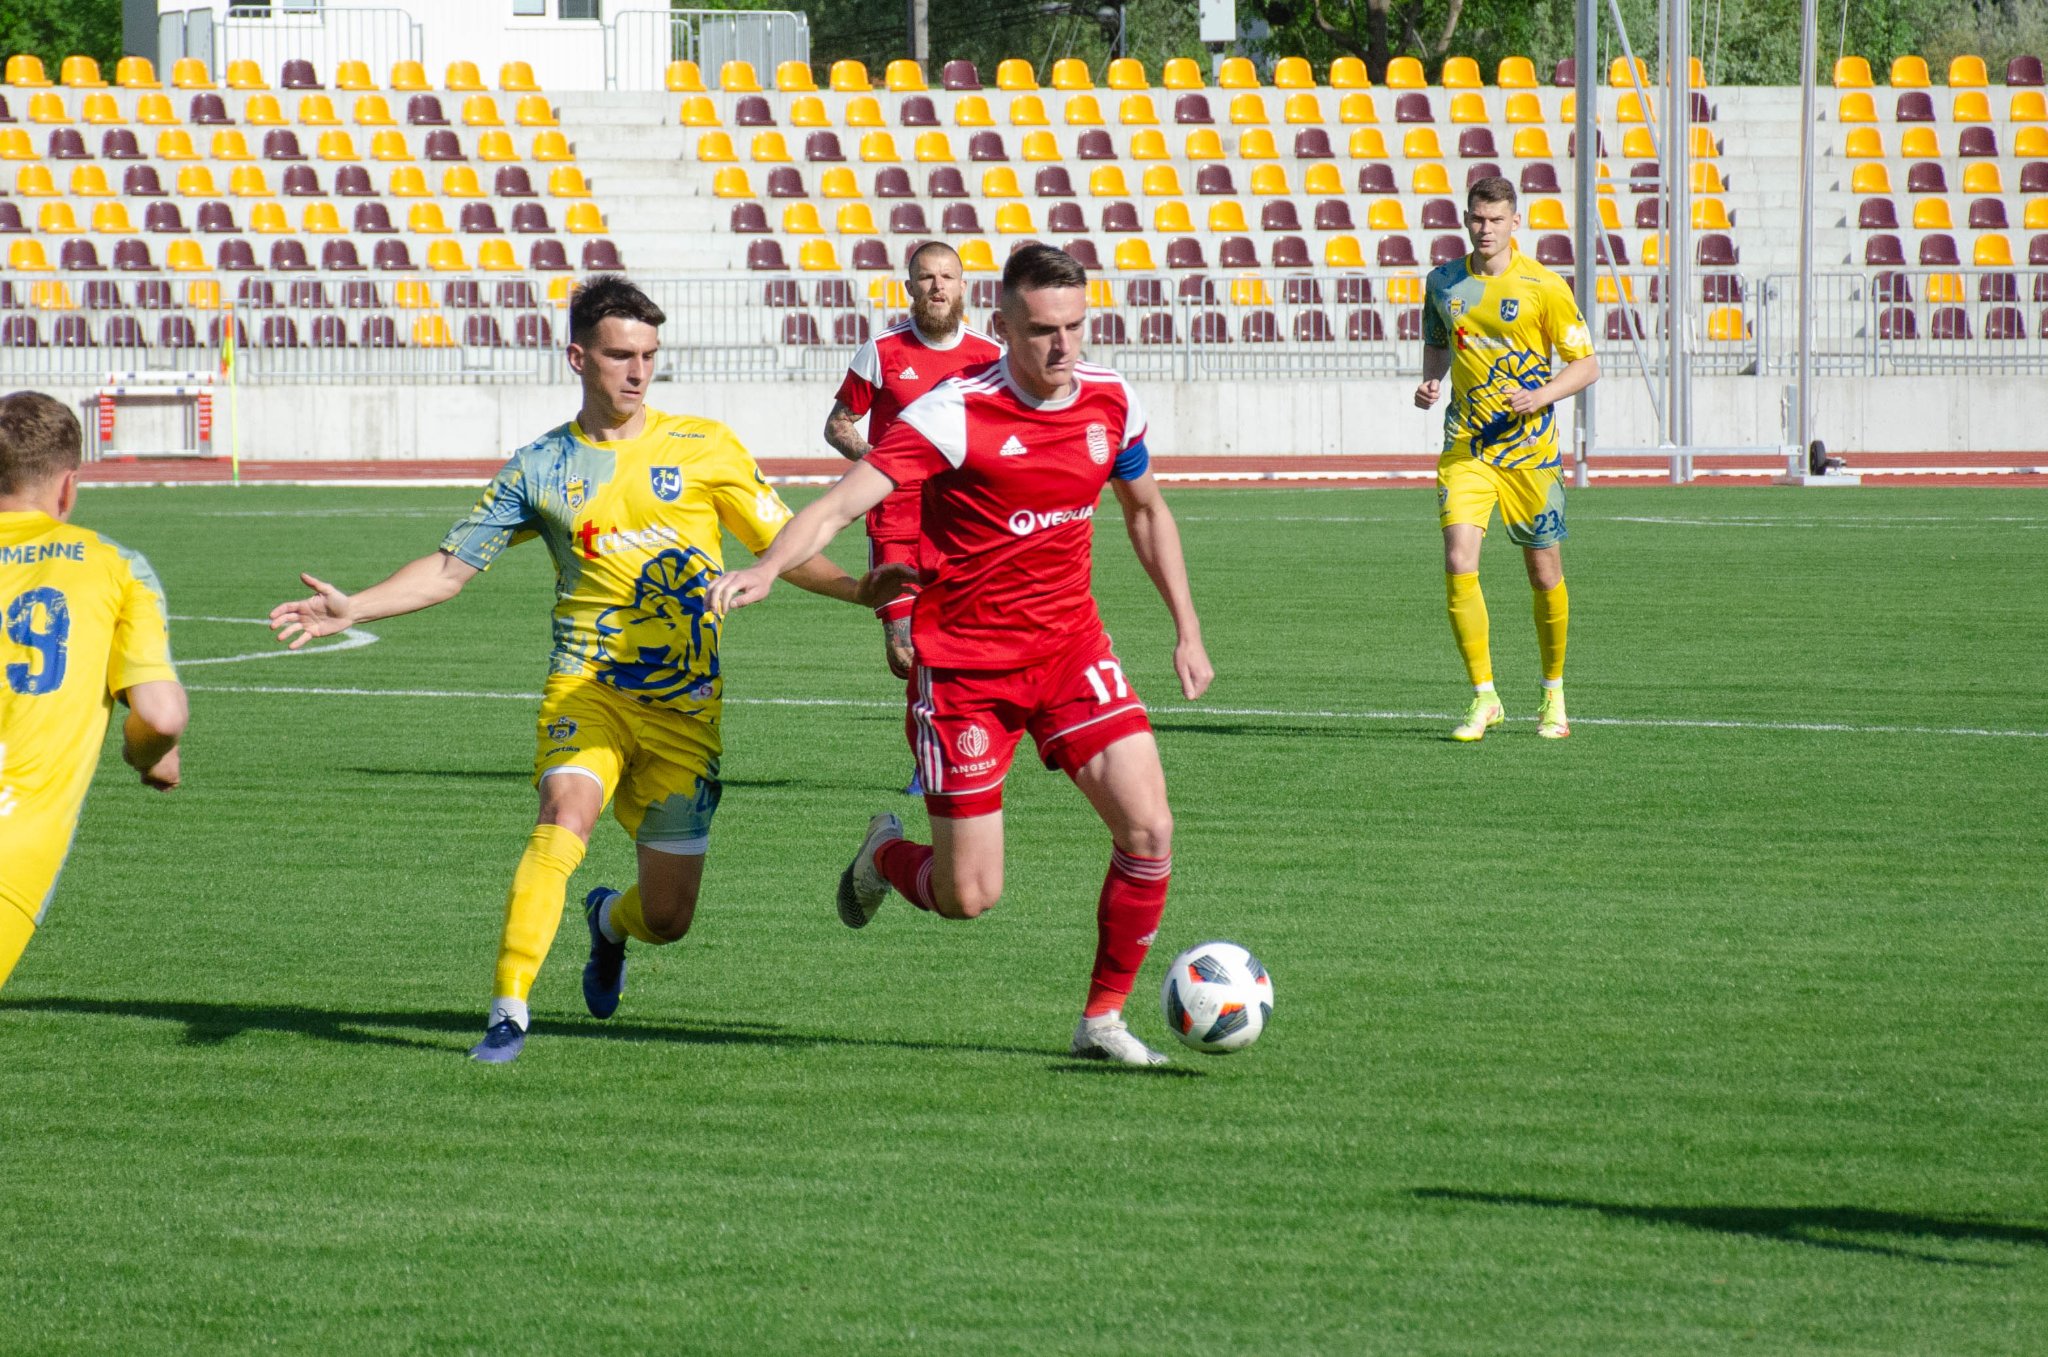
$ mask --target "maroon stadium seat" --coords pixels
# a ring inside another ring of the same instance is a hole
[[[891,234],[926,236],[930,234],[923,207],[915,203],[900,203],[889,209],[888,228]]]
[[[1861,230],[1896,230],[1900,228],[1895,206],[1890,198],[1877,197],[1863,199],[1859,206],[1857,225]]]
[[[977,70],[972,61],[962,60],[947,61],[942,70],[941,81],[944,89],[948,91],[978,91],[983,88]]]
[[[1958,156],[1966,158],[1996,158],[2000,153],[1995,132],[1989,126],[1971,125],[1962,127],[1959,137]]]
[[[275,309],[277,302],[274,284],[263,278],[243,278],[236,290],[236,305],[243,308],[264,309]]]
[[[258,332],[258,344],[264,348],[300,348],[300,340],[296,322],[289,316],[269,316],[264,318]]]
[[[1402,341],[1416,341],[1422,339],[1422,313],[1418,307],[1402,311],[1397,317],[1396,338]]]
[[[1612,341],[1625,340],[1632,334],[1637,338],[1642,338],[1645,334],[1640,316],[1631,308],[1616,307],[1608,309],[1604,323],[1604,334],[1606,339]]]
[[[329,308],[330,304],[325,284],[317,280],[308,279],[291,282],[287,303],[294,308],[324,310]]]
[[[230,124],[234,121],[228,115],[223,100],[218,93],[205,92],[195,94],[188,111],[186,121],[194,125],[211,126]]]
[[[1306,242],[1298,235],[1283,235],[1276,238],[1273,243],[1272,264],[1274,268],[1291,269],[1313,267],[1313,262]]]
[[[866,316],[856,313],[843,313],[834,317],[832,343],[841,346],[857,346],[867,341],[871,329]]]
[[[1342,198],[1328,198],[1317,202],[1313,217],[1314,230],[1323,231],[1350,232],[1356,230],[1347,203]]]
[[[1283,338],[1276,314],[1269,310],[1260,309],[1245,313],[1240,326],[1240,335],[1245,343],[1277,343]]]
[[[144,240],[130,238],[117,242],[114,248],[112,259],[114,270],[124,272],[152,272],[156,269],[147,244]]]
[[[970,284],[969,295],[969,304],[978,308],[993,308],[1000,304],[1000,283],[998,279],[980,278],[975,280]],[[1019,246],[1029,242],[1017,242]]]
[[[1228,166],[1221,164],[1208,164],[1200,167],[1196,173],[1195,191],[1198,196],[1235,196],[1237,191]]]
[[[924,128],[940,126],[932,99],[925,95],[910,95],[905,98],[899,110],[899,125],[908,128]]]
[[[2003,231],[2009,229],[2005,204],[2001,198],[1986,197],[1973,200],[1970,205],[1968,220],[1969,229],[1984,231]]]
[[[1399,193],[1391,165],[1383,162],[1369,162],[1359,167],[1357,192],[1361,195],[1385,196]]]
[[[1043,166],[1034,176],[1033,191],[1035,196],[1042,198],[1070,198],[1076,195],[1067,169],[1063,166]]]
[[[1898,96],[1894,121],[1902,123],[1931,123],[1936,120],[1934,108],[1929,94],[1922,90],[1906,90]]]
[[[763,271],[786,271],[787,267],[779,242],[772,239],[751,242],[748,247],[747,266],[750,270]]]
[[[1123,201],[1113,201],[1104,207],[1100,230],[1104,233],[1135,233],[1144,230],[1134,204]]]
[[[1400,124],[1429,124],[1435,122],[1428,95],[1412,91],[1400,94],[1397,98],[1395,108],[1395,123]]]
[[[425,140],[424,157],[428,162],[461,162],[467,160],[456,133],[451,130],[430,131]]]
[[[553,345],[551,321],[544,315],[528,313],[517,316],[514,321],[514,346],[521,348],[547,348]]]
[[[1536,161],[1525,164],[1520,171],[1519,188],[1523,194],[1557,194],[1562,191],[1553,164],[1543,161]]]
[[[800,172],[793,167],[781,166],[770,170],[766,184],[767,196],[773,199],[801,199],[809,196]]]
[[[1185,302],[1214,305],[1218,302],[1217,290],[1213,281],[1200,274],[1191,274],[1180,279],[1176,291],[1177,298]]]
[[[1188,236],[1178,236],[1168,241],[1165,253],[1165,268],[1177,270],[1206,268],[1200,241]]]
[[[1978,300],[1982,302],[2016,302],[2020,300],[2020,290],[2017,276],[2010,272],[1985,272],[1978,276]]]
[[[1220,268],[1238,270],[1260,268],[1260,263],[1256,246],[1250,238],[1243,236],[1231,236],[1225,238],[1219,246],[1219,259],[1218,264]]]
[[[1447,198],[1432,198],[1424,201],[1421,212],[1421,228],[1425,230],[1462,230],[1462,219],[1457,205]]]
[[[536,202],[514,204],[511,222],[511,232],[518,234],[551,234],[553,229],[544,205]],[[756,204],[741,204],[753,208],[761,214],[763,232],[768,230],[764,210]]]
[[[374,281],[364,280],[343,280],[340,289],[340,307],[345,310],[374,310],[381,309],[383,302],[379,287]]]
[[[27,232],[28,228],[23,222],[19,208],[15,203],[0,200],[0,234],[19,234]]]
[[[81,238],[64,241],[60,248],[59,268],[68,272],[102,272],[103,267],[93,242]]]
[[[46,158],[53,161],[91,160],[92,156],[86,147],[80,132],[72,128],[57,128],[50,133]]]
[[[968,148],[969,161],[979,163],[1004,163],[1009,159],[1001,134],[993,131],[975,132],[970,138]]]
[[[445,283],[442,292],[442,305],[454,309],[482,309],[485,304],[480,283],[472,279],[454,279]]]
[[[935,199],[965,199],[968,195],[964,178],[957,168],[950,166],[941,166],[932,170],[928,177],[926,196]]]
[[[853,287],[846,278],[834,276],[819,279],[815,286],[813,304],[820,309],[855,307],[858,303]]]
[[[94,345],[89,325],[84,315],[69,314],[58,317],[52,325],[51,346],[61,348],[86,348]]]
[[[218,201],[208,201],[199,205],[197,215],[197,230],[201,233],[234,233],[240,230],[227,203]]]
[[[1077,158],[1084,161],[1113,160],[1118,159],[1114,144],[1107,132],[1100,129],[1089,129],[1082,133],[1077,143]]]
[[[2011,58],[2007,64],[2005,82],[2008,86],[2038,87],[2044,84],[2043,63],[2039,57],[2023,55]]]
[[[350,346],[345,322],[339,315],[323,314],[313,318],[309,332],[311,346],[317,348],[346,348]]]
[[[139,348],[146,347],[146,341],[140,322],[136,317],[125,313],[109,316],[103,329],[102,342],[107,347]]]
[[[2028,252],[2028,263],[2030,267],[2048,267],[2048,233],[2033,235],[2030,240]],[[2037,291],[2040,286],[2042,280],[2037,280]]]
[[[263,159],[274,162],[302,162],[307,158],[300,147],[295,131],[279,128],[268,131],[265,135],[263,145]]]
[[[1335,333],[1326,314],[1319,310],[1306,310],[1294,316],[1293,337],[1296,342],[1332,342],[1335,338]]]
[[[1627,179],[1631,193],[1648,194],[1657,192],[1660,180],[1660,170],[1657,162],[1651,161],[1633,162]]]
[[[1732,274],[1705,274],[1700,278],[1701,286],[1700,293],[1702,302],[1709,304],[1740,305],[1745,301],[1744,287],[1740,276]]]
[[[209,320],[207,331],[207,347],[218,348],[223,342],[225,327],[225,317],[216,315]],[[236,344],[245,347],[249,345],[249,334],[246,323],[239,318],[235,318],[233,334]]]
[[[142,309],[165,310],[174,309],[178,304],[170,282],[160,279],[143,279],[136,283],[136,305]]]
[[[1661,226],[1661,200],[1655,197],[1649,197],[1636,202],[1633,220],[1636,228],[1640,230],[1658,230]]]
[[[1047,228],[1049,233],[1067,235],[1083,234],[1089,230],[1084,211],[1077,202],[1056,202],[1051,207],[1048,215]]]
[[[735,205],[730,215],[729,230],[735,234],[769,234],[771,229],[764,210],[759,203],[741,203]],[[520,207],[536,206],[528,204]]]
[[[35,317],[22,314],[12,314],[0,319],[0,347],[38,348],[42,346],[39,326]]]
[[[776,125],[773,113],[766,98],[756,95],[748,95],[739,98],[735,107],[735,124],[740,127],[771,127]]]
[[[878,170],[874,181],[873,196],[879,199],[901,199],[915,197],[915,192],[906,170],[898,166],[888,166]]]
[[[534,272],[570,272],[570,266],[563,243],[553,238],[543,238],[533,242],[529,252],[528,269]]]
[[[82,300],[85,309],[103,311],[117,309],[123,305],[120,282],[108,279],[82,279]]]
[[[483,202],[470,202],[462,205],[459,220],[459,230],[465,234],[479,234],[494,235],[501,234],[500,226],[493,205]]]
[[[1480,161],[1468,167],[1466,175],[1466,186],[1468,190],[1482,179],[1504,177],[1499,164],[1489,161]]]
[[[1498,154],[1491,130],[1486,127],[1468,127],[1460,133],[1457,154],[1461,159],[1494,159]]]
[[[582,248],[580,262],[582,270],[586,272],[619,272],[626,268],[616,243],[603,237],[585,242]]]
[[[327,196],[320,183],[316,170],[311,165],[292,165],[285,170],[282,185],[282,196],[303,198]]]
[[[1990,310],[1985,317],[1984,337],[1988,340],[2024,340],[2027,336],[2022,313],[2014,306],[1999,306]]]
[[[807,312],[797,311],[783,317],[782,343],[789,345],[815,346],[823,342],[815,319]]]
[[[1417,268],[1419,264],[1411,240],[1404,234],[1394,234],[1383,237],[1377,247],[1377,265],[1383,268]]]
[[[1567,134],[1567,145],[1565,157],[1568,161],[1576,158],[1576,131]],[[1596,130],[1596,146],[1600,157],[1605,158],[1609,153],[1604,136],[1604,131]]]
[[[9,107],[4,94],[0,94],[0,123],[15,123],[16,119]]]
[[[807,136],[805,144],[805,158],[809,163],[844,163],[845,156],[837,135],[830,131],[814,131]]]
[[[401,346],[396,324],[389,315],[370,315],[363,320],[359,333],[359,343],[366,348],[397,348]]]
[[[1128,334],[1124,318],[1114,312],[1104,312],[1098,311],[1090,315],[1089,342],[1091,347],[1128,344]]]
[[[951,203],[944,208],[941,219],[941,231],[946,234],[957,235],[981,235],[982,229],[976,210],[971,203]]]
[[[216,260],[216,268],[222,271],[244,272],[260,270],[262,266],[256,259],[250,242],[244,238],[232,237],[222,241],[219,247]]]
[[[283,64],[280,80],[281,87],[288,90],[319,90],[324,88],[319,81],[312,63],[303,59],[289,59]]]
[[[1291,306],[1321,306],[1325,300],[1319,280],[1311,277],[1288,277],[1282,280],[1282,301]]]
[[[1568,57],[1559,60],[1555,65],[1551,82],[1554,88],[1576,88],[1576,60]]]
[[[184,314],[165,316],[160,320],[158,330],[158,346],[168,348],[189,349],[198,347],[198,335],[192,319]]]
[[[1710,232],[1699,236],[1696,249],[1696,262],[1702,267],[1733,267],[1739,263],[1739,253],[1731,238],[1724,233]]]
[[[392,272],[412,272],[416,269],[405,240],[384,240],[375,243],[372,258],[372,266],[379,271]]]
[[[1467,237],[1454,235],[1439,235],[1432,240],[1429,253],[1429,262],[1432,267],[1437,267],[1457,261],[1467,254]],[[1569,246],[1568,238],[1558,237],[1565,240]]]
[[[102,159],[127,161],[140,160],[145,157],[132,130],[125,128],[109,128],[103,133],[100,154]]]
[[[1346,320],[1346,339],[1351,342],[1382,342],[1386,337],[1383,320],[1377,311],[1366,309],[1355,309],[1348,313]]]
[[[1296,131],[1293,153],[1296,160],[1311,159],[1334,159],[1334,151],[1326,132],[1322,128],[1311,127]]]
[[[396,229],[390,218],[386,205],[379,200],[357,204],[354,212],[352,230],[359,234],[394,234]]]
[[[1960,267],[1959,253],[1953,237],[1946,233],[1934,233],[1922,237],[1918,251],[1918,263],[1924,267]]]
[[[1223,344],[1231,342],[1228,322],[1221,313],[1213,311],[1204,311],[1195,315],[1190,322],[1189,338],[1192,343]]]
[[[1213,125],[1213,119],[1207,98],[1203,94],[1189,93],[1178,97],[1175,102],[1174,121],[1180,125]]]
[[[1718,107],[1710,105],[1704,93],[1696,90],[1691,94],[1692,108],[1691,120],[1695,123],[1707,123],[1715,121],[1718,115]]]
[[[406,120],[410,126],[447,127],[447,121],[438,98],[431,94],[415,94],[408,100]]]
[[[1904,273],[1888,270],[1879,272],[1873,279],[1873,294],[1878,301],[1912,302],[1913,298],[1912,280]]]
[[[500,167],[494,177],[493,196],[503,198],[529,198],[537,196],[525,166],[509,165]],[[345,177],[348,169],[361,167],[346,167],[341,173]],[[337,191],[345,193],[350,191],[338,186]]]
[[[1092,241],[1083,237],[1068,240],[1063,249],[1085,269],[1092,273],[1101,271],[1102,267],[1096,247]]]
[[[1268,232],[1297,232],[1302,229],[1297,209],[1294,203],[1287,199],[1275,199],[1267,202],[1261,207],[1259,229]]]
[[[1596,262],[1604,265],[1610,261],[1620,267],[1628,267],[1630,262],[1625,242],[1618,234],[1608,233],[1596,238]]]
[[[1960,306],[1944,306],[1935,308],[1931,313],[1928,333],[1931,340],[1967,340],[1974,337],[1967,312]]]
[[[1163,307],[1168,305],[1168,299],[1163,283],[1157,278],[1132,279],[1127,285],[1125,297],[1126,304],[1133,307]]]

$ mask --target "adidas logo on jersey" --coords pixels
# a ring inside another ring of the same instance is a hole
[[[1012,434],[999,449],[999,455],[1005,457],[1021,456],[1027,454],[1027,448]]]
[[[899,374],[899,380],[914,380],[918,379],[918,375],[913,366],[907,365]]]

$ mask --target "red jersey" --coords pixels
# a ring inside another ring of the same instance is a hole
[[[885,329],[857,350],[835,399],[855,416],[869,415],[867,442],[877,446],[909,406],[945,378],[1000,357],[1003,348],[991,337],[966,325],[959,326],[949,343],[938,347],[922,337],[912,320]],[[919,482],[899,482],[897,492],[868,512],[867,529],[871,540],[909,543],[918,540]]]
[[[921,666],[990,670],[1022,667],[1102,635],[1102,626],[1091,591],[1093,515],[1109,479],[1135,479],[1147,470],[1146,418],[1136,397],[1118,372],[1079,363],[1071,392],[1053,402],[1038,402],[1017,388],[1003,359],[943,383],[911,406],[866,460],[898,484],[923,483],[919,559],[922,587],[913,618],[913,642]]]

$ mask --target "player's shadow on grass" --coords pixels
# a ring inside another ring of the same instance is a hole
[[[339,771],[372,777],[523,782],[530,782],[532,777],[531,769],[491,770],[474,770],[414,767],[404,768],[349,766]]]
[[[1823,1249],[1959,1266],[2001,1268],[2006,1264],[1874,1242],[1881,1237],[2006,1244],[2048,1248],[2048,1228],[1966,1218],[1939,1217],[1842,1205],[1797,1207],[1632,1205],[1528,1194],[1499,1194],[1441,1188],[1413,1189],[1415,1198],[1482,1205],[1578,1211],[1647,1224],[1671,1225]]]
[[[337,1010],[295,1006],[273,1006],[143,1000],[109,1000],[54,996],[44,999],[0,999],[0,1012],[12,1010],[89,1016],[137,1018],[183,1024],[185,1045],[218,1045],[250,1031],[278,1032],[345,1044],[369,1044],[445,1052],[455,1049],[448,1041],[401,1033],[461,1034],[464,1046],[481,1034],[481,1014],[466,1010]],[[1018,1056],[1045,1059],[1048,1049],[797,1032],[772,1024],[739,1021],[669,1024],[542,1016],[536,1022],[536,1037],[698,1045],[753,1045],[773,1047],[835,1046],[889,1050]]]
[[[1151,725],[1155,732],[1216,737],[1268,740],[1287,737],[1325,741],[1411,740],[1420,736],[1439,734],[1437,725],[1385,723],[1310,725],[1253,724],[1217,721],[1161,719],[1154,715]]]

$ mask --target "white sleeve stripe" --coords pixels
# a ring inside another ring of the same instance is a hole
[[[872,339],[862,344],[849,365],[849,371],[872,387],[879,387],[883,381],[877,345]]]
[[[904,410],[901,420],[920,432],[956,470],[965,462],[967,425],[964,396],[960,383],[949,380],[939,384]]]

